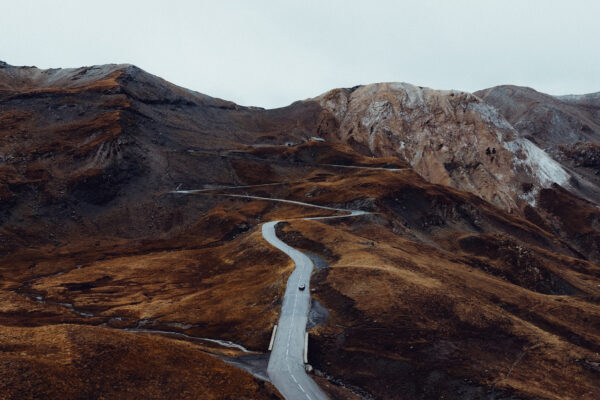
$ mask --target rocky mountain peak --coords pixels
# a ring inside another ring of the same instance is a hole
[[[319,326],[298,326],[299,340],[310,330],[309,360],[330,398],[433,399],[495,398],[599,398],[600,334],[600,262],[600,152],[594,96],[555,98],[527,88],[501,87],[475,93],[431,89],[404,83],[382,83],[332,90],[318,97],[273,110],[240,106],[182,88],[129,64],[112,64],[72,69],[0,68],[0,360],[0,397],[60,399],[93,396],[143,398],[280,398],[275,388],[241,369],[269,374],[267,345],[290,292],[299,289],[290,258],[263,235],[266,222],[285,245],[310,255],[317,268],[303,283],[312,299],[309,319]]]
[[[429,181],[472,192],[493,203],[506,209],[518,209],[523,202],[533,203],[538,190],[554,183],[567,184],[569,175],[562,167],[534,144],[519,134],[497,109],[472,93],[450,90],[435,90],[405,83],[380,83],[360,87],[352,91],[345,89],[333,90],[315,98],[324,108],[335,129],[327,131],[333,139],[352,144],[357,150],[377,156],[398,156],[407,161],[422,176]]]

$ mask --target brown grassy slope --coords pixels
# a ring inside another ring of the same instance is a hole
[[[314,366],[352,385],[357,386],[380,398],[394,399],[465,398],[485,398],[495,391],[503,399],[511,393],[517,398],[574,399],[593,399],[600,395],[599,376],[600,325],[594,322],[600,317],[600,307],[580,297],[542,295],[509,283],[471,266],[457,254],[453,255],[399,237],[374,223],[372,217],[361,217],[364,222],[344,223],[293,222],[288,229],[307,239],[294,241],[294,235],[288,237],[288,242],[327,256],[333,261],[329,268],[316,273],[312,280],[316,297],[331,313],[327,325],[314,329],[310,357]],[[327,250],[312,247],[309,243],[322,243]]]
[[[500,231],[532,244],[570,255],[577,254],[569,245],[550,233],[515,214],[508,213],[495,207],[476,196],[454,189],[426,182],[411,170],[394,171],[350,170],[339,171],[334,168],[321,167],[313,172],[308,179],[285,188],[273,189],[276,196],[286,196],[291,199],[326,205],[333,204],[360,207],[378,212],[389,226],[410,236],[420,235],[420,240],[441,240],[450,232],[479,233]]]
[[[378,213],[364,218],[371,222],[352,226],[340,221],[335,230],[319,223],[292,222],[297,235],[311,238],[309,249],[336,261],[332,268],[316,275],[317,298],[333,313],[326,327],[318,328],[311,358],[319,369],[382,398],[396,398],[403,393],[419,399],[457,396],[465,390],[478,397],[493,389],[526,397],[554,398],[543,387],[555,379],[558,394],[567,379],[580,378],[582,390],[594,390],[598,328],[589,324],[599,314],[592,302],[597,296],[597,266],[569,258],[570,248],[546,231],[514,215],[504,213],[472,195],[426,183],[409,171],[341,171],[325,167],[309,172],[305,180],[289,185],[243,190],[252,193],[329,205],[334,204],[368,208]],[[54,304],[39,305],[33,301],[3,312],[4,324],[19,325],[70,322],[83,323],[107,321],[113,327],[124,327],[144,320],[144,326],[232,340],[258,350],[266,345],[271,324],[276,320],[277,298],[281,293],[289,259],[264,243],[253,226],[261,221],[302,216],[301,209],[275,205],[265,201],[224,200],[223,196],[212,196],[222,203],[197,221],[197,240],[188,234],[158,243],[125,242],[77,266],[82,257],[91,257],[85,252],[48,254],[29,268],[4,266],[3,273],[14,282],[38,276],[29,288],[55,302],[69,302],[97,315],[91,318],[80,317]],[[554,296],[541,293],[554,290],[557,277],[575,289],[571,296]],[[550,272],[513,277],[505,271],[518,273],[541,266]],[[538,373],[546,364],[551,372],[529,375],[517,368],[522,363]],[[515,245],[532,253],[515,266],[511,257],[522,257]],[[43,277],[60,271],[56,266],[68,266],[62,275]],[[228,243],[210,244],[232,233]],[[315,209],[306,209],[306,215],[315,215]],[[511,239],[503,241],[496,231]],[[215,223],[228,220],[221,228]]]
[[[274,161],[284,161],[290,163],[316,165],[327,165],[362,166],[380,168],[408,168],[409,165],[395,157],[381,157],[373,158],[358,154],[346,145],[333,143],[320,142],[315,140],[312,140],[305,143],[297,144],[290,146],[270,146],[252,147],[244,151],[239,151],[228,153],[228,155],[242,155],[246,154],[260,159]]]
[[[98,376],[81,384],[61,355],[33,363],[27,354],[56,354],[47,338],[71,336],[58,344],[71,352],[68,357],[137,367],[170,389],[168,375],[180,369],[181,344],[168,339],[127,335],[115,330],[127,327],[168,330],[198,336],[232,340],[254,350],[264,350],[277,315],[290,260],[261,240],[258,225],[267,220],[322,215],[322,211],[209,195],[180,196],[167,193],[181,184],[183,189],[278,182],[282,185],[230,191],[369,210],[375,215],[331,224],[293,222],[290,243],[305,247],[329,259],[333,266],[316,274],[316,296],[332,313],[327,325],[316,329],[311,358],[321,370],[380,398],[472,398],[499,397],[584,398],[598,395],[598,266],[583,259],[594,255],[593,241],[581,240],[581,233],[593,234],[597,220],[588,206],[550,191],[545,208],[532,211],[534,224],[514,214],[504,212],[473,195],[426,182],[409,169],[400,172],[346,169],[323,164],[406,167],[398,159],[364,157],[340,144],[313,142],[291,147],[277,145],[315,135],[349,135],[347,143],[371,154],[314,102],[300,102],[278,110],[250,109],[179,88],[131,66],[92,67],[68,71],[0,67],[0,323],[2,332],[23,332],[22,336],[4,336],[4,352],[36,373],[7,384],[7,390],[22,390],[32,381],[40,398],[74,382],[73,390],[86,394],[98,383],[98,396],[114,397],[109,384],[121,369],[86,367]],[[434,161],[434,173],[470,182],[470,170]],[[142,376],[128,370],[118,387],[144,397]],[[235,387],[230,395],[260,397],[261,387]],[[382,125],[376,128],[377,146],[387,145],[394,135]],[[221,366],[208,362],[189,373],[208,377]],[[477,119],[470,129],[450,129],[449,135],[479,132]],[[497,182],[482,180],[490,199],[498,190]],[[227,379],[214,378],[215,393],[226,390]],[[145,369],[146,352],[163,354],[151,363]],[[423,158],[420,167],[430,170],[432,158]],[[224,351],[196,343],[195,350]],[[416,129],[401,128],[412,141]],[[442,148],[432,144],[427,151],[434,155]],[[123,340],[133,351],[121,352]],[[102,323],[113,330],[91,327]],[[222,371],[235,379],[237,371]],[[175,392],[156,392],[167,398]]]
[[[190,235],[158,243],[124,243],[102,250],[45,253],[41,250],[13,258],[14,263],[2,265],[6,297],[12,299],[0,311],[1,320],[7,325],[37,325],[50,323],[73,322],[88,324],[106,323],[116,327],[137,327],[142,320],[145,328],[174,330],[196,336],[211,337],[230,340],[260,351],[267,347],[271,327],[276,320],[286,277],[291,271],[290,260],[263,241],[259,229],[249,227],[259,216],[268,220],[284,217],[320,215],[314,211],[259,201],[246,203],[231,199],[209,212],[196,226],[197,241]],[[93,318],[81,316],[61,304],[71,304],[75,310],[93,314]],[[23,295],[43,297],[45,304],[39,304]],[[9,294],[8,290],[14,290],[23,296]],[[230,211],[224,215],[224,206]]]
[[[469,194],[425,183],[410,172],[346,171],[343,175],[314,172],[321,180],[308,179],[289,188],[288,197],[318,203],[365,207],[379,213],[361,218],[369,222],[342,220],[326,224],[295,221],[285,237],[288,243],[322,255],[333,263],[331,268],[314,275],[317,297],[333,313],[326,327],[317,329],[311,360],[324,372],[382,398],[460,398],[466,395],[481,399],[493,394],[526,398],[594,398],[598,393],[598,351],[600,347],[600,327],[595,322],[599,315],[600,267],[572,256],[577,254],[570,246],[546,231],[513,214],[508,214]],[[576,389],[566,383],[574,379],[579,382]]]
[[[526,397],[553,398],[553,392],[568,396],[586,396],[585,389],[597,393],[594,353],[598,345],[597,308],[598,266],[579,259],[568,241],[517,216],[499,210],[474,195],[426,182],[412,171],[353,170],[321,165],[326,161],[374,165],[370,160],[334,146],[311,144],[294,148],[267,148],[285,152],[285,157],[240,152],[232,157],[216,157],[228,166],[236,184],[288,181],[283,185],[235,190],[231,192],[292,199],[318,204],[362,208],[376,213],[354,227],[340,220],[334,229],[316,230],[322,224],[294,222],[295,238],[311,237],[308,248],[335,261],[331,269],[318,273],[317,297],[333,313],[326,327],[317,328],[312,358],[319,369],[380,398],[440,398],[467,393],[477,399],[494,390]],[[137,212],[151,214],[157,222],[140,239],[144,226],[120,204],[97,219],[81,218],[81,224],[102,228],[102,235],[74,233],[39,243],[28,235],[35,224],[8,230],[20,246],[0,263],[3,289],[2,325],[16,327],[67,323],[83,325],[105,323],[114,328],[139,326],[231,340],[258,351],[265,348],[276,317],[285,278],[291,269],[289,259],[262,241],[257,225],[267,220],[319,215],[320,211],[210,195],[176,196],[161,193],[151,200],[168,211],[153,213],[136,204]],[[71,303],[77,311],[93,313],[92,318],[81,315],[58,303]],[[579,389],[566,389],[568,379],[577,379]],[[45,296],[47,303],[39,303],[24,294]],[[167,213],[180,214],[167,222]],[[232,184],[227,181],[214,181],[210,184]],[[134,353],[129,361],[139,362]]]
[[[261,201],[242,202],[224,197],[218,197],[224,202],[198,221],[192,231],[199,235],[196,239],[188,233],[162,242],[120,241],[99,249],[85,247],[85,242],[74,242],[67,248],[42,248],[13,255],[11,263],[2,265],[5,289],[17,289],[17,294],[7,290],[1,292],[0,320],[2,324],[16,329],[20,326],[49,326],[69,322],[72,332],[87,329],[83,324],[106,324],[114,328],[137,327],[182,332],[190,335],[230,340],[263,352],[267,345],[271,328],[276,319],[286,276],[290,271],[289,259],[264,243],[256,230],[240,236],[256,218],[270,219],[321,215],[324,211]],[[53,370],[63,368],[50,360],[41,372],[35,365],[30,368],[41,376],[54,376]],[[56,395],[53,387],[39,385],[38,392],[50,399]],[[122,357],[128,363],[140,363],[139,354],[131,352]],[[7,385],[12,390],[22,390],[25,382],[11,380]],[[110,381],[112,375],[99,370],[97,380]],[[101,386],[97,395],[111,397],[114,393]],[[58,383],[63,384],[71,378],[61,372],[56,377]],[[43,304],[23,295],[43,296]],[[73,388],[73,393],[85,393],[87,386]],[[125,390],[135,390],[124,380],[120,385]],[[240,389],[231,389],[232,393],[239,393],[239,399],[247,393]],[[43,354],[43,345],[35,343],[32,347]],[[260,398],[261,393],[248,391],[250,398]],[[168,394],[158,393],[156,398],[170,398]],[[168,361],[164,368],[179,368]],[[76,314],[83,311],[94,315],[88,317]],[[83,357],[76,348],[73,355]],[[214,353],[223,349],[208,349]],[[215,385],[227,384],[218,380]],[[133,379],[129,384],[138,385]],[[196,196],[189,196],[191,202]],[[18,286],[27,281],[24,287]]]
[[[123,333],[113,329],[138,328],[185,333],[192,336],[230,340],[259,351],[266,350],[271,329],[277,318],[286,276],[290,271],[290,262],[285,256],[264,243],[256,230],[239,235],[248,230],[247,224],[259,215],[286,212],[271,204],[265,203],[240,204],[233,201],[225,201],[230,212],[224,215],[223,206],[217,207],[197,223],[196,239],[187,234],[157,243],[121,240],[98,250],[83,239],[68,249],[31,249],[1,265],[4,288],[0,292],[0,329],[11,334],[0,336],[0,347],[3,351],[0,373],[7,398],[164,398],[277,398],[274,390],[238,369],[224,364],[200,351],[231,355],[228,350],[212,343],[199,340],[194,344],[143,334]],[[289,207],[289,215],[298,214],[298,207]],[[16,368],[27,372],[20,375],[11,375]],[[112,329],[93,328],[100,324]],[[116,369],[108,367],[118,362]],[[35,295],[44,300],[36,302]]]
[[[543,214],[556,231],[570,241],[583,253],[587,255],[594,260],[600,260],[600,230],[599,226],[600,218],[600,212],[595,205],[574,195],[558,185],[553,185],[552,187],[542,190],[539,195],[538,207]]]
[[[269,340],[270,329],[275,322],[286,275],[291,271],[288,261],[261,241],[259,232],[254,232],[225,246],[195,251],[160,252],[96,262],[83,268],[73,270],[63,275],[39,280],[31,288],[33,292],[42,293],[48,301],[71,303],[77,309],[90,311],[105,321],[117,317],[123,321],[108,323],[120,326],[135,326],[143,319],[145,327],[159,329],[174,323],[188,325],[184,332],[196,336],[211,337],[230,340],[258,350],[264,350]]]
[[[105,328],[70,325],[54,325],[34,328],[0,327],[0,399],[131,399],[135,398],[158,399],[280,399],[277,391],[270,385],[201,351],[191,343],[143,334],[120,332]]]
[[[278,110],[250,109],[180,88],[132,66],[122,65],[95,66],[70,70],[43,70],[2,65],[0,69],[0,200],[0,255],[6,255],[32,243],[58,245],[72,240],[69,236],[115,236],[154,240],[177,226],[186,225],[196,214],[208,211],[215,203],[197,204],[190,208],[161,195],[181,184],[185,188],[197,188],[212,184],[234,185],[244,184],[243,177],[238,177],[227,159],[220,156],[219,151],[238,149],[255,142],[276,144],[313,135],[318,106],[309,102],[298,103]]]

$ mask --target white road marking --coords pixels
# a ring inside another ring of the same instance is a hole
[[[285,357],[281,355],[283,344],[279,341],[275,341],[269,360],[268,374],[272,382],[285,398],[289,400],[296,400],[298,395],[298,388],[311,400],[312,398],[298,381],[291,369],[291,361],[289,357],[289,350],[290,346],[294,320],[303,317],[306,324],[306,316],[296,314],[299,294],[294,294],[294,303],[290,317],[283,320],[283,309],[286,304],[285,295],[279,322],[279,329],[289,329]],[[280,221],[272,221],[262,225],[262,236],[269,243],[292,258],[296,267],[288,279],[286,290],[291,289],[288,294],[292,294],[293,287],[299,283],[291,277],[298,271],[297,275],[309,274],[308,279],[314,267],[312,261],[302,253],[281,241],[276,235],[275,227]],[[349,217],[368,214],[368,212],[357,210],[351,210],[322,206],[290,200],[269,198],[256,196],[238,195],[224,195],[227,196],[288,203],[338,212],[350,213],[342,216],[302,218],[297,219],[314,220]],[[317,399],[329,399],[326,395],[314,381],[302,369],[300,377],[310,388],[311,392],[317,395]],[[281,376],[282,366],[278,365],[284,360],[289,374],[286,378]],[[298,386],[295,389],[289,385],[289,375]],[[310,295],[302,299],[307,309],[310,301]],[[179,191],[176,193],[195,193],[195,191]],[[305,270],[305,266],[310,266],[310,270]],[[302,345],[298,351],[303,352]],[[285,327],[287,320],[289,326]],[[302,261],[299,265],[298,259]]]
[[[299,274],[306,273],[311,273],[315,265],[308,259],[309,264],[303,263],[298,264],[297,258],[293,255],[297,250],[287,245],[277,238],[275,231],[275,226],[280,221],[274,221],[269,224],[269,237],[274,236],[274,241],[268,239],[263,224],[263,237],[271,244],[291,257],[296,264],[296,269],[291,273],[294,274],[297,270]],[[271,353],[269,364],[273,366],[273,370],[269,374],[272,382],[288,400],[294,400],[298,398],[298,393],[290,390],[285,380],[278,380],[281,378],[275,372],[277,361],[276,351]],[[272,199],[255,196],[246,196],[234,195],[234,197],[245,197],[263,200],[279,201],[289,203],[325,209],[337,212],[345,212],[350,214],[342,216],[334,216],[334,218],[339,218],[369,214],[360,210],[347,210],[309,204],[290,200]],[[312,387],[311,391],[317,394],[317,399],[327,399],[327,397],[317,385],[303,371],[302,379]],[[313,399],[305,390],[291,370],[290,363],[288,361],[287,370],[292,379],[298,386],[297,386],[309,400]],[[297,310],[298,299],[299,295],[295,293],[290,322],[293,323]],[[289,349],[291,342],[292,326],[290,326],[286,346],[285,360],[289,360]],[[299,283],[290,276],[287,285],[286,292],[295,285]],[[331,217],[323,217],[303,218],[306,220],[330,219]],[[305,264],[310,265],[311,269],[305,272]],[[305,300],[310,302],[310,295],[307,295]],[[279,325],[281,326],[283,322],[280,317]],[[302,253],[301,255],[306,258]]]
[[[291,340],[292,329],[289,329],[286,351],[286,357],[289,356],[289,347]],[[294,307],[293,305],[292,317],[295,313],[295,311],[297,303],[297,296],[295,296]]]

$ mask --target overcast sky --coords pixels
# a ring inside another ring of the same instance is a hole
[[[402,81],[439,89],[458,89],[471,91],[506,83],[529,86],[550,94],[586,93],[600,91],[600,2],[593,0],[511,0],[327,1],[260,1],[254,0],[170,1],[90,1],[4,1],[0,10],[0,59],[14,65],[34,65],[41,68],[78,66],[111,63],[131,63],[181,86],[246,105],[277,107],[336,88],[383,81]]]

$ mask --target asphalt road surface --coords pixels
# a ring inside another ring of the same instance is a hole
[[[306,374],[303,361],[305,331],[307,322],[310,303],[310,279],[314,266],[309,257],[280,240],[276,235],[275,227],[281,221],[272,221],[262,225],[262,235],[267,242],[287,254],[295,262],[295,268],[288,279],[276,335],[269,361],[267,372],[272,382],[287,400],[306,399],[329,399],[326,395],[314,381]],[[338,212],[351,212],[347,215],[337,216],[305,218],[309,220],[340,218],[362,215],[368,213],[358,210],[346,210],[315,206],[307,203],[293,202],[297,204],[328,209]],[[299,284],[305,284],[305,290],[299,290]],[[292,202],[288,200],[270,199],[276,201]]]
[[[303,360],[304,340],[310,302],[310,290],[309,286],[313,265],[312,261],[301,252],[289,246],[277,238],[275,231],[275,227],[279,220],[262,224],[262,234],[266,241],[292,258],[296,267],[288,279],[276,335],[269,361],[267,372],[272,382],[286,399],[328,399],[327,395],[318,386],[305,372]],[[305,291],[300,291],[298,287],[302,283],[306,285]]]
[[[275,227],[280,221],[272,221],[262,224],[262,236],[269,243],[289,256],[295,262],[295,268],[288,279],[276,335],[270,356],[267,371],[270,380],[287,400],[327,400],[328,396],[323,391],[306,373],[303,360],[306,328],[310,304],[310,279],[314,266],[313,262],[309,257],[280,240],[276,235]],[[348,210],[316,205],[292,200],[277,199],[255,196],[230,194],[225,196],[246,198],[287,203],[328,210],[334,213],[346,213],[342,215],[302,218],[306,220],[321,220],[350,217],[369,214],[360,210]],[[177,190],[172,193],[191,194],[199,192],[198,190]],[[305,284],[305,290],[299,290],[300,284]]]

